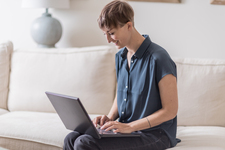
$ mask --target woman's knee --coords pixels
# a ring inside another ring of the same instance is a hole
[[[76,140],[78,136],[79,136],[81,135],[77,132],[72,132],[70,133],[65,137],[64,142],[64,149],[73,149],[75,141]]]
[[[78,137],[75,142],[74,146],[74,150],[98,150],[96,143],[94,139],[94,138],[89,135],[82,135]]]
[[[77,134],[79,133],[74,132],[69,133],[66,137],[65,136],[64,142],[70,141],[74,140],[74,142],[79,135]]]

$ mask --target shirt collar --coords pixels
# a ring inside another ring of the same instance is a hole
[[[125,46],[122,51],[121,57],[124,59],[126,58],[128,50],[127,50]]]
[[[143,35],[141,36],[145,37],[145,39],[134,55],[135,57],[140,58],[142,57],[144,53],[152,42],[151,41],[148,35]],[[121,55],[122,58],[126,58],[126,57],[128,50],[127,51],[126,47],[124,47]]]

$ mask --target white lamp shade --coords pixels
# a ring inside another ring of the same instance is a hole
[[[65,8],[63,9],[69,8],[70,4],[70,0],[22,0],[22,7],[25,8]]]

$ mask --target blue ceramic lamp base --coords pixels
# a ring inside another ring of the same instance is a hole
[[[48,48],[55,47],[55,45],[60,39],[62,35],[62,27],[60,23],[57,19],[51,17],[51,14],[48,13],[48,8],[47,8],[45,13],[40,17],[33,21],[31,28],[31,35],[33,39],[38,45],[38,47],[44,48]]]

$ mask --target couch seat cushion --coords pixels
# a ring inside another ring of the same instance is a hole
[[[177,138],[181,139],[181,142],[177,144],[177,146],[171,149],[178,150],[224,150],[225,148],[225,129],[224,127],[208,126],[179,126],[177,132]]]
[[[8,142],[6,143],[2,143],[2,141],[4,140],[0,140],[0,146],[4,147],[4,145],[10,146],[9,143],[12,143],[11,140],[14,141],[13,146],[14,147],[5,147],[10,149],[12,148],[14,149],[17,147],[24,147],[25,150],[26,149],[33,149],[34,145],[34,143],[40,143],[47,146],[55,146],[60,148],[63,146],[63,142],[66,135],[71,131],[67,130],[61,121],[57,114],[53,113],[30,112],[9,112],[11,113],[4,114],[0,116],[0,138],[6,138],[8,139],[3,141]],[[31,142],[25,147],[25,142],[27,145],[27,140]],[[35,149],[45,149],[44,147],[40,148],[36,147]],[[14,139],[19,139],[17,140]]]
[[[56,113],[29,112],[23,111],[18,111],[16,112],[10,112],[6,114],[0,115],[0,147],[4,147],[10,149],[15,149],[21,147],[18,149],[29,150],[61,150],[63,146],[63,142],[66,135],[72,131],[67,130]],[[90,115],[91,119],[99,115]]]

